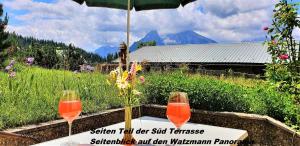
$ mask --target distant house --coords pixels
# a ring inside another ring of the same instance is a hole
[[[166,66],[177,67],[181,64],[187,64],[190,68],[197,69],[222,70],[226,70],[231,69],[235,72],[241,72],[253,74],[264,74],[265,64],[271,62],[271,55],[267,51],[267,47],[261,43],[232,43],[230,44],[213,44],[181,45],[159,46],[144,47],[134,52],[130,53],[130,61],[136,61],[141,62],[146,61],[153,66]]]

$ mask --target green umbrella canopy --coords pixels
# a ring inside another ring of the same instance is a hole
[[[132,9],[134,7],[136,11],[146,10],[157,9],[172,9],[177,8],[181,5],[183,6],[191,2],[195,1],[197,0],[130,0],[130,9]],[[86,5],[90,7],[105,7],[112,8],[128,10],[128,1],[126,0],[72,0],[78,2],[79,4],[83,4],[83,2],[86,2]]]

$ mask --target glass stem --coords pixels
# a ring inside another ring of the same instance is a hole
[[[69,126],[69,136],[71,136],[72,132],[71,128],[72,130],[72,122],[68,122]]]

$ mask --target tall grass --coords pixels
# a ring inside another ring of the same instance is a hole
[[[120,107],[122,103],[121,99],[117,95],[113,88],[106,84],[106,76],[98,73],[84,73],[76,74],[72,72],[56,70],[50,70],[38,68],[26,68],[18,65],[17,70],[17,76],[14,78],[9,78],[7,73],[0,72],[0,129],[18,126],[26,124],[42,122],[59,118],[57,110],[59,99],[65,89],[77,90],[81,98],[83,105],[83,114],[90,113],[116,107]]]
[[[223,111],[236,112],[253,113],[270,116],[294,126],[296,129],[300,127],[300,106],[296,104],[290,94],[277,92],[274,88],[271,88],[267,82],[262,80],[247,79],[230,77],[231,78],[222,78],[199,75],[191,75],[178,72],[171,72],[169,73],[151,73],[146,76],[146,84],[145,91],[149,103],[152,103],[166,105],[167,103],[170,92],[175,91],[180,91],[187,92],[189,97],[191,107],[197,109],[215,111]]]
[[[72,72],[57,70],[49,70],[34,67],[30,68],[19,65],[16,65],[17,74],[15,78],[9,78],[8,74],[0,71],[0,129],[47,121],[60,118],[57,109],[59,100],[64,89],[77,90],[83,103],[83,114],[92,113],[111,108],[122,107],[123,99],[118,97],[118,92],[106,83],[106,75],[98,73],[82,73],[76,74]],[[229,77],[231,78],[196,75],[192,75],[175,72],[167,73],[163,73],[154,72],[145,75],[146,79],[145,87],[141,87],[140,91],[144,91],[148,103],[162,104],[166,105],[169,94],[174,90],[187,92],[189,96],[191,106],[194,108],[215,111],[231,111],[262,114],[271,116],[279,120],[287,122],[291,125],[300,126],[300,109],[299,105],[295,105],[289,95],[285,93],[279,93],[269,87],[265,81],[259,80]]]

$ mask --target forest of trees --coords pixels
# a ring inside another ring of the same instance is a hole
[[[15,33],[9,33],[5,31],[6,27],[8,23],[8,18],[6,14],[3,18],[3,13],[2,4],[0,4],[0,67],[3,62],[7,59],[12,59],[12,58],[16,59],[21,62],[27,58],[32,57],[35,59],[34,64],[43,67],[52,69],[59,69],[78,70],[82,64],[91,64],[91,65],[99,63],[110,62],[115,59],[118,58],[118,54],[110,54],[104,58],[96,54],[87,52],[86,51],[71,44],[67,45],[63,43],[56,42],[49,40],[41,40],[36,38],[30,37],[24,37]]]
[[[23,37],[14,33],[11,33],[8,38],[11,43],[11,47],[9,47],[7,51],[9,57],[15,57],[19,59],[23,59],[27,57],[31,57],[35,58],[35,64],[47,68],[53,68],[57,69],[62,68],[70,70],[79,70],[79,65],[86,64],[94,64],[108,61],[106,58],[103,58],[93,53],[89,53],[80,48],[78,48],[71,44],[67,45],[63,43],[58,43],[53,41],[45,40],[39,40],[32,37]]]
[[[156,46],[156,41],[150,41],[146,42],[139,42],[138,45],[137,49],[139,49],[146,46]]]
[[[18,35],[14,33],[10,33],[8,37],[10,43],[10,47],[8,47],[7,52],[7,56],[11,58],[16,58],[21,61],[28,57],[32,57],[35,58],[35,65],[38,65],[42,67],[58,69],[77,70],[80,68],[79,65],[86,64],[91,64],[91,65],[99,63],[110,62],[118,57],[116,54],[110,54],[105,58],[101,57],[96,54],[87,52],[82,49],[75,46],[71,44],[67,45],[63,43],[60,43],[48,40],[41,40],[31,37],[25,37]]]

